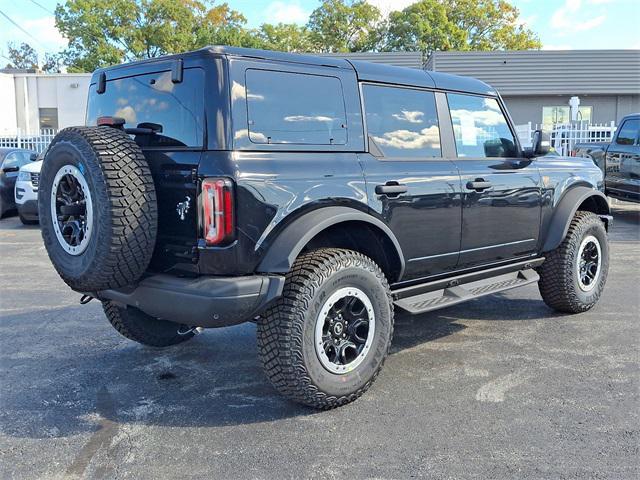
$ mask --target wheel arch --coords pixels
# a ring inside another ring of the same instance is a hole
[[[567,234],[572,219],[578,210],[589,211],[601,216],[607,230],[611,221],[610,210],[606,197],[601,191],[585,186],[575,186],[567,191],[560,200],[556,208],[550,223],[543,246],[542,251],[547,252],[553,250],[558,247]]]
[[[264,257],[258,266],[257,271],[263,273],[287,273],[299,255],[305,251],[317,248],[328,247],[345,248],[357,251],[371,258],[380,266],[390,282],[398,281],[402,276],[405,266],[404,257],[399,242],[389,227],[380,220],[361,211],[349,207],[333,206],[314,210],[298,218],[282,230],[268,249]]]

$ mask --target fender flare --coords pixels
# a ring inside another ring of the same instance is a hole
[[[542,252],[547,252],[553,250],[558,247],[565,237],[569,229],[571,221],[579,207],[584,201],[591,197],[595,197],[599,203],[606,205],[606,211],[600,215],[609,215],[609,209],[607,200],[605,195],[598,190],[584,186],[578,186],[569,189],[563,196],[556,207],[549,226],[543,246]]]
[[[400,244],[390,228],[379,219],[353,208],[333,206],[321,208],[308,213],[295,220],[280,233],[268,249],[264,257],[258,266],[257,271],[263,273],[285,273],[289,272],[295,260],[306,245],[319,233],[331,226],[348,221],[358,221],[367,223],[382,231],[393,244],[400,261],[400,270],[398,278],[402,277],[405,267],[404,256]]]

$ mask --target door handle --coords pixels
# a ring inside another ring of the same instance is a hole
[[[409,188],[405,185],[394,182],[387,182],[387,184],[381,185],[376,185],[375,189],[375,193],[379,195],[396,196],[407,192]]]
[[[466,183],[466,188],[471,190],[475,190],[479,192],[489,188],[492,186],[492,183],[488,181],[484,181],[486,180],[479,178],[474,181],[470,181]]]

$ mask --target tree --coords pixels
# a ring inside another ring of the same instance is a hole
[[[29,44],[25,43],[16,44],[12,42],[7,43],[8,56],[11,63],[7,65],[8,68],[27,69],[38,69],[38,57],[36,51]]]
[[[33,69],[40,70],[49,73],[60,73],[60,58],[58,54],[49,53],[45,53],[44,60],[41,64],[38,55],[35,49],[25,42],[18,45],[10,41],[7,45],[8,55],[10,62],[6,68]]]
[[[503,0],[422,0],[402,10],[390,13],[385,50],[418,50],[428,54],[437,50],[520,50],[541,48],[541,44],[534,32],[518,23],[519,10]]]
[[[364,0],[323,0],[321,5],[312,12],[307,25],[315,51],[326,52],[351,52],[376,50],[381,40],[382,15],[379,9]]]
[[[210,0],[67,0],[64,5],[58,4],[55,12],[57,29],[69,40],[69,46],[63,55],[70,71],[90,71],[103,66],[190,50],[214,43],[245,46],[254,44],[255,40],[243,27],[247,20],[238,12],[233,10],[225,3],[209,8]]]
[[[302,27],[295,24],[286,24],[280,23],[276,25],[263,24],[257,34],[260,40],[260,47],[265,49],[289,52],[309,52],[313,50],[313,45],[310,33],[306,27]]]

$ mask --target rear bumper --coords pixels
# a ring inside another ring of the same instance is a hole
[[[271,276],[263,275],[232,277],[218,277],[204,276],[196,278],[183,278],[162,274],[145,277],[134,287],[101,291],[91,295],[102,300],[110,300],[123,305],[133,306],[152,316],[192,326],[211,327],[220,327],[234,325],[250,320],[266,308],[270,303],[281,295],[285,276]]]

